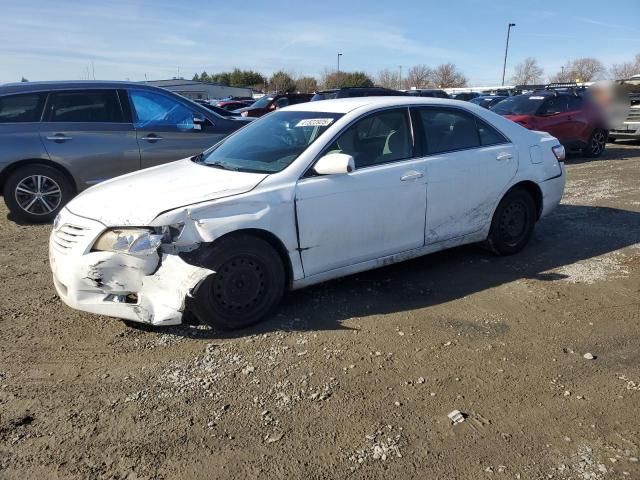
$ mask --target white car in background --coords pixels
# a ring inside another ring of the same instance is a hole
[[[536,222],[559,204],[565,188],[564,149],[555,138],[526,128],[469,102],[417,97],[367,97],[304,103],[282,109],[253,122],[199,156],[125,175],[92,187],[70,202],[56,219],[50,241],[50,257],[55,286],[63,302],[75,309],[157,325],[179,324],[186,309],[203,321],[221,328],[240,328],[258,321],[276,307],[284,292],[463,244],[485,241],[497,254],[515,254],[528,243]]]

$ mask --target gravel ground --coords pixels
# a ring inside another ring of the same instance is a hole
[[[76,312],[62,305],[54,293],[47,261],[48,226],[17,225],[0,209],[0,479],[93,479],[284,478],[575,479],[579,480],[640,479],[640,305],[640,144],[610,144],[604,158],[590,162],[576,156],[568,161],[568,187],[562,206],[538,225],[532,242],[521,254],[499,259],[476,247],[459,248],[288,294],[279,313],[255,328],[224,335],[203,327],[131,328],[115,319]],[[455,426],[446,415],[458,409],[467,417]]]

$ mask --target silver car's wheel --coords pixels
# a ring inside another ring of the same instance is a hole
[[[22,179],[15,188],[15,200],[22,209],[29,214],[34,215],[48,215],[57,210],[62,200],[62,191],[60,186],[56,181],[49,177],[44,175],[31,175]]]
[[[16,169],[7,178],[4,184],[3,193],[4,199],[11,213],[12,218],[17,221],[40,223],[52,221],[65,204],[73,197],[75,190],[68,176],[58,169],[48,165],[38,164],[29,164]]]

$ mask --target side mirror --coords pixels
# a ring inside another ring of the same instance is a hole
[[[193,120],[193,128],[196,130],[201,130],[203,125],[207,124],[208,121],[206,117],[200,113],[193,113],[192,122]]]
[[[355,169],[355,165],[354,158],[350,155],[342,153],[329,153],[319,159],[314,166],[314,170],[317,174],[322,175],[345,174],[353,172]]]

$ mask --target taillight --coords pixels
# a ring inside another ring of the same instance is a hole
[[[564,161],[566,157],[565,147],[561,145],[557,145],[552,147],[552,151],[558,161]]]

